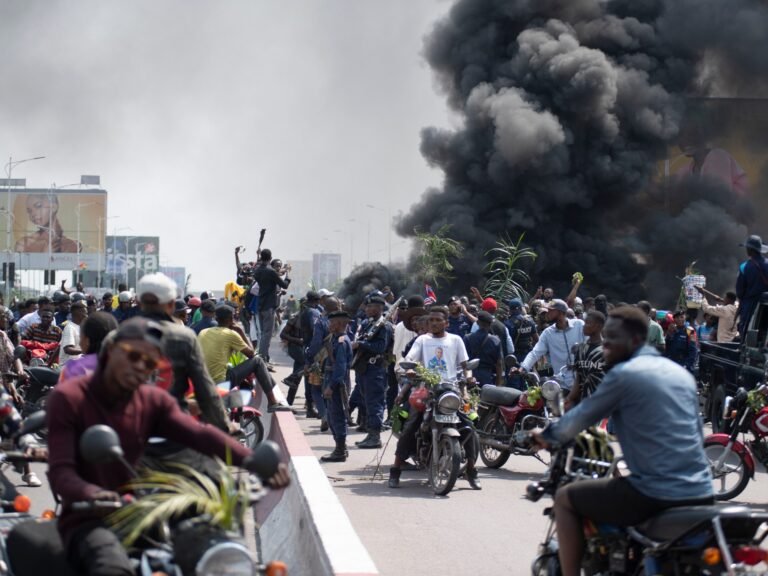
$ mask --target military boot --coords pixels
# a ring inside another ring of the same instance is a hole
[[[382,447],[379,431],[370,431],[368,435],[358,446],[361,449],[378,449]]]
[[[391,467],[389,473],[389,477],[388,484],[389,488],[399,488],[401,472],[401,468]]]
[[[345,462],[348,456],[348,453],[346,445],[345,440],[337,440],[335,449],[329,454],[321,457],[320,460],[323,462]]]

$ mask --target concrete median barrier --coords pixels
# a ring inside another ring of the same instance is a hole
[[[290,576],[375,576],[379,573],[368,552],[363,545],[306,439],[292,412],[267,413],[265,400],[262,394],[257,394],[253,401],[264,413],[265,436],[280,445],[291,474],[291,485],[285,490],[271,492],[254,508],[254,519],[259,530],[256,536],[260,541],[261,556],[265,562],[279,560],[287,563]]]

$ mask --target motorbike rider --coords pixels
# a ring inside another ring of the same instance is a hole
[[[102,519],[93,513],[77,512],[71,509],[72,502],[98,500],[119,500],[118,490],[130,480],[130,473],[120,465],[100,465],[88,463],[79,452],[79,437],[88,427],[98,424],[108,424],[117,432],[127,463],[134,465],[139,461],[149,437],[155,435],[167,437],[211,456],[215,456],[247,469],[253,466],[251,451],[215,427],[200,424],[182,411],[174,398],[158,387],[145,384],[161,360],[163,328],[159,323],[143,318],[134,318],[123,323],[100,351],[97,371],[91,376],[83,376],[60,383],[53,391],[48,404],[49,450],[49,474],[52,491],[62,498],[63,510],[58,526],[67,550],[67,557],[77,574],[133,576],[134,570],[126,553],[115,534],[106,527]],[[287,468],[282,463],[278,471],[268,482],[274,487],[283,487],[289,483]]]
[[[53,303],[56,308],[56,311],[54,315],[56,325],[63,328],[64,324],[68,321],[72,302],[70,294],[64,291],[59,290],[59,291],[54,292],[52,299]]]
[[[574,363],[574,383],[570,393],[565,401],[566,411],[581,401],[594,393],[604,377],[605,371],[605,364],[603,356],[602,339],[602,332],[606,320],[605,315],[598,311],[594,310],[587,313],[583,330],[586,341],[574,347],[573,351]]]
[[[557,491],[554,507],[558,537],[560,562],[564,576],[578,576],[584,545],[583,518],[597,523],[625,526],[636,525],[668,508],[709,503],[713,502],[710,466],[703,448],[703,431],[700,418],[696,381],[685,369],[663,357],[653,348],[646,345],[648,318],[642,311],[633,307],[620,307],[611,311],[604,332],[603,350],[605,362],[610,368],[596,392],[545,429],[534,433],[534,441],[543,448],[572,439],[582,430],[608,416],[612,417],[624,457],[631,472],[631,476],[574,482]]]
[[[428,314],[429,329],[430,333],[418,337],[406,357],[406,361],[417,362],[426,367],[433,366],[431,370],[437,372],[445,382],[457,383],[459,371],[463,371],[464,381],[473,382],[474,378],[468,377],[467,368],[468,355],[463,340],[459,337],[446,331],[448,320],[448,310],[441,306],[433,306]],[[405,462],[416,450],[416,436],[423,420],[422,412],[410,406],[408,419],[404,426],[395,451],[395,460],[390,472],[388,484],[390,488],[398,488],[401,474]],[[466,477],[472,489],[481,490],[481,486],[475,466],[478,442],[476,437],[469,439],[462,437],[461,441],[467,453]],[[400,405],[408,395],[411,383],[404,385],[395,401],[395,405]],[[438,349],[442,351],[440,363],[432,362]],[[468,398],[466,388],[462,392],[466,400]],[[471,433],[475,435],[474,428]],[[463,436],[467,433],[462,431]]]

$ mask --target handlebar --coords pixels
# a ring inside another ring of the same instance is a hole
[[[19,462],[23,463],[30,462],[48,462],[47,458],[27,455],[25,452],[17,451],[6,451],[0,454],[0,460],[8,462]]]
[[[77,501],[69,504],[69,508],[74,511],[88,511],[111,510],[119,509],[133,502],[135,498],[129,494],[124,494],[119,501],[113,500],[95,500]]]

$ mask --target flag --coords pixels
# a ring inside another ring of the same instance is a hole
[[[425,305],[435,304],[437,301],[437,297],[434,291],[430,285],[425,283],[425,292],[426,296],[425,301]]]

